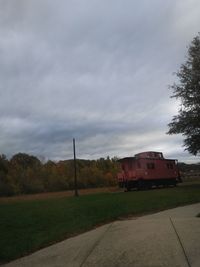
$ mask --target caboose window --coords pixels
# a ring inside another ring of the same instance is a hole
[[[155,169],[155,164],[153,163],[147,163],[147,168],[150,169]]]
[[[173,169],[173,164],[171,163],[167,163],[167,168],[169,169]]]
[[[132,162],[129,162],[128,166],[130,171],[132,168]]]

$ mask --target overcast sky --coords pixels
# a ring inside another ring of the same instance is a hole
[[[177,112],[178,102],[174,99],[170,99],[171,92],[168,86],[177,80],[173,72],[177,71],[187,55],[187,47],[200,30],[200,0],[194,0],[89,0],[0,0],[0,153],[4,153],[9,157],[18,152],[23,152],[55,160],[72,158],[72,138],[76,137],[77,149],[77,157],[91,159],[109,156],[131,156],[142,151],[162,151],[166,157],[176,158],[186,162],[199,161],[199,157],[194,157],[185,152],[182,146],[183,139],[181,135],[165,135],[168,129],[167,125]]]

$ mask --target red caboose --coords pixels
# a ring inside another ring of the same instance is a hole
[[[129,190],[132,188],[142,189],[143,188],[150,188],[154,186],[161,186],[175,185],[179,182],[181,182],[180,174],[178,168],[178,164],[177,166],[178,161],[173,159],[164,159],[162,152],[154,152],[150,151],[148,152],[144,152],[137,154],[133,157],[128,157],[118,160],[121,164],[121,170],[118,174],[118,182],[120,187],[123,187]]]

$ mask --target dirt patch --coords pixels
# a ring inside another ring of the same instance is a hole
[[[20,201],[37,200],[54,198],[58,198],[69,197],[74,196],[74,191],[72,190],[68,190],[70,191],[52,192],[35,194],[23,195],[8,197],[0,197],[0,203]],[[117,187],[107,187],[103,188],[99,188],[85,189],[81,189],[77,192],[79,192],[79,195],[84,195],[100,193],[112,193],[119,192],[123,191],[121,190]]]

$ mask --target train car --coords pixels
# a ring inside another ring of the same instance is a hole
[[[119,160],[121,167],[121,169],[117,176],[118,180],[119,187],[126,188],[127,192],[133,188],[137,188],[138,190],[148,188],[162,186],[169,186],[171,185],[176,186],[178,182],[182,182],[178,168],[178,161],[174,159],[165,159],[162,152],[147,151],[149,152],[144,152],[137,154],[133,157],[126,157]]]

